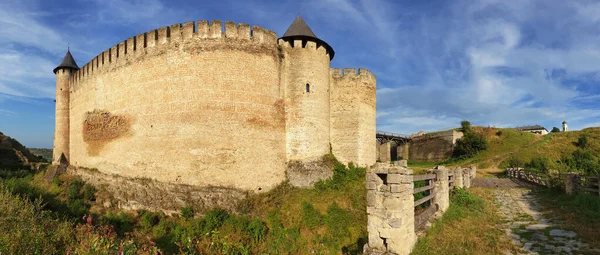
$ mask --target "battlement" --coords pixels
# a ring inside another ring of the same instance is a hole
[[[326,47],[321,43],[309,40],[299,40],[287,41],[279,38],[278,43],[282,48],[289,50],[292,49],[311,49],[319,51],[328,56],[331,54],[328,52]]]
[[[237,24],[230,21],[223,22],[216,20],[210,22],[206,20],[202,20],[197,22],[192,21],[181,24],[180,23],[151,30],[141,34],[133,36],[115,45],[96,56],[79,70],[73,73],[70,82],[72,90],[77,89],[77,85],[79,81],[88,78],[104,69],[116,68],[121,65],[131,62],[135,59],[141,58],[148,54],[169,48],[177,49],[182,47],[182,43],[202,44],[219,43],[228,44],[232,46],[239,44],[249,44],[264,47],[275,47],[277,44],[277,34],[270,30],[257,26],[252,26],[241,23]],[[244,49],[240,47],[233,47],[242,50]]]
[[[330,75],[335,79],[354,78],[371,79],[375,80],[375,76],[372,72],[368,70],[363,68],[359,68],[357,74],[357,70],[354,68],[342,68],[344,69],[336,68],[330,68]]]

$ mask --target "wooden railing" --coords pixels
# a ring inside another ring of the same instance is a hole
[[[413,194],[415,197],[414,208],[415,206],[415,229],[422,227],[427,221],[437,210],[436,206],[434,205],[433,200],[435,193],[434,183],[436,178],[436,174],[426,174],[422,175],[417,175],[413,176],[413,183],[414,187]]]
[[[588,193],[600,195],[600,176],[586,176],[573,173],[565,174],[550,174],[545,172],[521,169],[522,168],[509,168],[505,171],[510,178],[516,178],[547,187],[552,187],[561,188],[570,194],[573,193]]]

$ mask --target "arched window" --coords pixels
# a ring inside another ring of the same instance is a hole
[[[310,91],[310,84],[307,83],[306,86],[306,92],[309,93]]]

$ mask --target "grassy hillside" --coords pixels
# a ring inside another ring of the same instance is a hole
[[[30,152],[36,156],[44,158],[47,162],[51,162],[52,160],[52,149],[40,148],[29,148]]]
[[[0,169],[9,169],[14,170],[22,168],[30,162],[45,162],[44,159],[33,154],[24,146],[16,140],[12,138],[7,136],[0,132]]]
[[[409,162],[411,166],[418,170],[422,168],[428,168],[438,164],[453,166],[475,165],[480,169],[485,169],[491,171],[499,171],[511,165],[511,162],[516,162],[522,167],[530,166],[540,162],[550,168],[561,171],[575,171],[578,169],[569,168],[564,162],[576,152],[585,152],[595,157],[600,156],[600,127],[588,128],[580,131],[576,131],[553,133],[543,136],[530,133],[517,131],[509,128],[504,129],[498,128],[474,127],[472,129],[476,132],[483,135],[488,144],[487,149],[478,153],[473,157],[460,161],[449,160],[445,162],[429,162],[421,163]],[[582,135],[587,136],[587,142],[585,149],[578,145],[579,140]],[[599,165],[598,158],[593,158],[592,161]]]

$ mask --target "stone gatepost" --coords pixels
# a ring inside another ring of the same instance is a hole
[[[382,163],[390,163],[391,161],[391,142],[387,142],[382,144],[379,146],[379,158]]]
[[[573,173],[567,173],[569,174],[565,175],[565,193],[569,195],[575,194],[578,190],[578,178],[577,174]]]
[[[416,241],[416,236],[414,230],[414,204],[412,175],[413,171],[405,167],[398,165],[392,165],[384,163],[379,163],[369,169],[367,173],[367,199],[368,229],[368,243],[365,247],[365,254],[409,254],[411,251]]]
[[[464,188],[463,178],[462,169],[463,168],[458,167],[454,169],[453,168],[454,178],[454,186],[460,188]]]
[[[469,170],[470,168],[471,178],[476,178],[476,168],[477,170],[476,166],[471,166],[470,165]]]
[[[470,188],[471,182],[470,174],[470,170],[468,168],[464,168],[463,170],[462,168],[463,178],[463,184],[464,188]]]
[[[448,169],[442,166],[438,166],[432,171],[436,174],[436,178],[434,184],[434,198],[433,203],[437,208],[436,216],[440,216],[445,213],[449,206],[449,196],[448,173]]]

